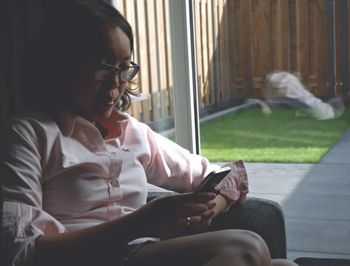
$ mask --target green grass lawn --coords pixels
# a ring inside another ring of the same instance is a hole
[[[201,126],[201,146],[202,154],[211,161],[224,162],[241,159],[247,162],[267,162],[290,163],[316,163],[320,161],[327,152],[338,140],[350,125],[350,112],[348,111],[339,118],[330,120],[319,121],[309,117],[299,117],[295,116],[295,110],[286,108],[274,108],[272,114],[268,115],[263,114],[258,108],[253,108],[247,111],[235,113]]]

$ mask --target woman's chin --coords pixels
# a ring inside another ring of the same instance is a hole
[[[107,119],[111,116],[112,113],[114,108],[115,108],[114,105],[113,106],[109,106],[107,109],[107,107],[101,108],[99,108],[98,112],[97,117]]]

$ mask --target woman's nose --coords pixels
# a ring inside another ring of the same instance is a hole
[[[120,83],[120,73],[118,72],[116,73],[112,76],[110,80],[111,84],[114,87],[112,88],[116,88],[119,87]]]

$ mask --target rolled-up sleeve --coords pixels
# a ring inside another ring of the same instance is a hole
[[[229,166],[231,169],[231,171],[219,185],[220,190],[220,194],[224,196],[228,202],[229,205],[245,200],[247,195],[249,191],[249,187],[247,173],[245,166],[242,160],[238,160],[227,164],[224,166]]]
[[[48,234],[61,233],[67,231],[61,223],[48,213],[42,209],[42,185],[41,181],[42,173],[42,150],[45,148],[40,145],[38,133],[29,121],[18,120],[13,122],[2,138],[0,168],[2,204],[1,239],[1,243],[2,265],[6,265],[16,266],[29,264],[31,258],[35,250],[35,240],[38,236]]]

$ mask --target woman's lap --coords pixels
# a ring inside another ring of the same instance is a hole
[[[173,238],[146,245],[137,251],[130,260],[130,265],[202,265],[220,252],[222,252],[229,249],[231,256],[240,251],[251,248],[252,244],[251,243],[255,241],[259,244],[260,240],[258,236],[251,232],[240,230],[224,230],[220,231],[208,232]]]
[[[234,229],[231,222],[236,219],[237,213],[233,207],[226,212],[221,214],[213,220],[212,225],[205,230],[205,232],[198,232],[189,228],[179,237],[161,241],[150,245],[147,245],[134,254],[131,265],[185,265],[189,265],[204,264],[200,262],[189,262],[191,258],[206,259],[211,256],[210,252],[214,252],[219,248],[224,248],[224,246],[230,249],[230,253],[234,254],[241,251],[243,247],[248,245],[251,249],[252,244],[256,243],[268,254],[269,254],[267,246],[260,236],[250,231]],[[143,262],[150,260],[149,264]]]

